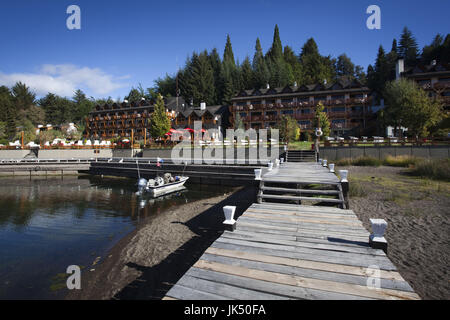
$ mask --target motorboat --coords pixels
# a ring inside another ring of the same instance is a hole
[[[190,178],[186,176],[176,176],[172,177],[171,173],[165,173],[164,176],[158,176],[154,179],[150,179],[140,178],[138,182],[138,189],[137,194],[141,194],[146,193],[153,197],[158,197],[164,195],[184,189],[184,183]]]

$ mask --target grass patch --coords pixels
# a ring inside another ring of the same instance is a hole
[[[336,161],[336,166],[348,166],[352,165],[357,166],[372,166],[377,167],[382,165],[386,166],[401,167],[411,167],[422,161],[418,158],[409,156],[398,156],[396,157],[388,156],[382,160],[372,157],[366,156],[362,156],[364,157],[359,157],[355,159],[344,158]]]
[[[377,167],[381,165],[382,165],[382,161],[378,159],[371,157],[360,157],[353,160],[352,161],[352,165],[357,166],[373,166]]]
[[[352,197],[363,197],[367,196],[367,191],[363,184],[355,182],[356,183],[350,183],[349,186],[349,196]]]
[[[398,157],[387,156],[382,162],[382,164],[386,166],[403,167],[409,167],[413,166],[419,162],[419,159],[416,157],[409,156],[403,155],[405,156],[396,156]]]
[[[292,141],[294,142],[289,142],[288,149],[291,150],[312,150],[311,147],[311,146],[313,142],[307,141]]]
[[[422,160],[418,161],[410,171],[411,174],[425,178],[450,182],[450,159],[448,158],[446,159],[430,159]]]

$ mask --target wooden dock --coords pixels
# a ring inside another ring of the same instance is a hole
[[[167,293],[164,299],[214,300],[219,299],[257,300],[300,299],[401,299],[414,300],[420,298],[398,272],[383,250],[371,248],[369,244],[369,234],[352,210],[326,206],[315,206],[281,203],[262,202],[253,204],[238,218],[236,230],[232,232],[226,231],[208,248],[200,258]],[[314,163],[288,163],[265,174],[262,181],[275,183],[318,184],[341,186],[337,177],[324,168]],[[308,189],[297,189],[304,193]]]
[[[260,182],[260,187],[257,199],[258,203],[273,201],[290,203],[295,202],[299,204],[306,202],[306,204],[317,203],[339,205],[342,209],[346,207],[343,191],[340,181],[335,174],[330,172],[328,168],[322,166],[316,163],[297,163],[288,163],[283,164],[264,174]]]

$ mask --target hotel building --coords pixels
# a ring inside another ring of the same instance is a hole
[[[287,86],[283,88],[271,88],[267,86],[265,89],[244,90],[238,93],[232,100],[231,113],[234,120],[238,113],[244,124],[246,129],[252,128],[256,129],[274,127],[281,116],[286,115],[293,117],[298,123],[302,131],[313,131],[313,120],[315,116],[315,107],[320,102],[325,106],[324,110],[327,114],[331,125],[331,135],[341,135],[351,133],[357,135],[363,134],[374,117],[371,107],[370,89],[356,80],[352,81],[341,80],[334,83],[296,86]]]
[[[145,100],[135,103],[128,103],[128,102],[98,105],[95,108],[86,119],[86,125],[85,136],[89,138],[104,139],[108,139],[116,137],[131,137],[132,133],[136,139],[151,138],[148,129],[150,127],[151,115],[154,110],[154,105]],[[172,128],[177,129],[179,128],[194,127],[194,121],[201,121],[203,129],[209,129],[214,128],[223,130],[222,119],[225,118],[225,124],[228,125],[227,118],[224,114],[227,114],[228,110],[226,106],[207,106],[203,103],[199,106],[187,105],[182,98],[169,97],[171,98],[165,98],[166,113],[172,123]]]

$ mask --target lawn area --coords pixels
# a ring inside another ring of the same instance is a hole
[[[311,146],[313,142],[307,141],[296,141],[292,142],[289,142],[288,149],[291,150],[311,150]]]

